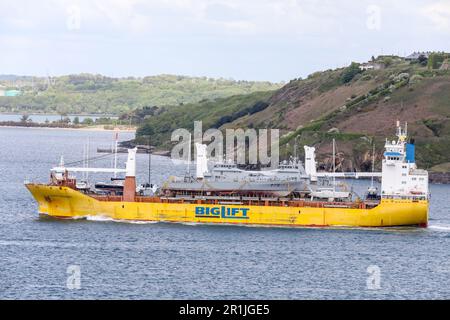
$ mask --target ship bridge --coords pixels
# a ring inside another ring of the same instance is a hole
[[[384,157],[382,165],[382,186],[381,191],[382,197],[386,198],[411,197],[428,198],[428,172],[417,168],[415,161],[415,147],[413,142],[407,142],[408,135],[407,130],[407,122],[403,129],[397,120],[397,140],[390,141],[386,139]]]

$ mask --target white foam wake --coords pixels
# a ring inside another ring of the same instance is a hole
[[[158,221],[150,221],[134,220],[112,220],[115,222],[121,223],[138,224],[156,224],[160,222]]]
[[[120,223],[139,224],[154,224],[159,222],[157,221],[146,221],[130,220],[114,219],[107,216],[95,215],[93,216],[87,216],[86,219],[90,221],[103,222],[115,222]]]
[[[428,229],[440,231],[445,231],[450,232],[450,225],[430,225],[429,224]]]
[[[109,221],[113,221],[115,220],[110,217],[104,216],[94,215],[92,216],[86,216],[86,220],[93,221],[98,221],[102,222]]]

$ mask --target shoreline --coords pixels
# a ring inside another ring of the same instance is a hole
[[[25,113],[15,112],[0,112],[0,115],[20,115],[18,116],[25,115],[25,114],[30,116],[34,115],[43,116],[56,116],[60,117],[61,115],[57,113],[45,113],[33,112],[29,113],[23,112]],[[67,116],[91,117],[102,118],[120,117],[118,116],[120,115],[116,115],[110,114],[112,115],[97,114],[93,114],[73,113],[68,113]]]
[[[38,126],[16,126],[0,125],[0,128],[9,128],[34,129],[55,130],[60,130],[81,131],[91,131],[98,132],[102,131],[117,132],[127,132],[134,133],[136,132],[136,128],[123,128],[117,127],[113,129],[106,129],[103,125],[84,127],[76,128],[64,127],[60,127]]]

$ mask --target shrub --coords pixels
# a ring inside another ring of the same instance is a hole
[[[416,74],[417,75],[413,75],[410,79],[410,83],[413,84],[419,83],[419,82],[423,80],[423,76]]]
[[[94,124],[94,122],[92,118],[86,117],[88,118],[86,118],[81,122],[85,125],[90,125]]]
[[[431,53],[428,59],[428,68],[431,69],[439,69],[446,58],[447,56],[446,54],[438,53]]]
[[[362,72],[363,71],[359,68],[359,64],[354,62],[352,62],[350,66],[345,69],[341,77],[341,82],[344,84],[348,83],[353,80],[354,77],[358,74]]]

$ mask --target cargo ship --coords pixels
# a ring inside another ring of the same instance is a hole
[[[76,219],[97,216],[120,220],[184,223],[295,227],[382,227],[409,226],[426,227],[428,223],[428,172],[417,168],[414,154],[415,150],[414,141],[408,141],[406,123],[403,129],[397,121],[396,139],[391,141],[386,139],[381,175],[381,194],[373,186],[364,198],[352,198],[345,192],[337,191],[335,185],[322,189],[315,187],[318,174],[311,166],[311,162],[305,163],[307,171],[302,170],[298,176],[294,171],[295,188],[286,188],[287,183],[292,177],[284,177],[276,182],[272,174],[265,174],[266,178],[249,181],[250,188],[238,178],[242,173],[232,179],[241,186],[233,187],[229,180],[222,181],[218,180],[213,184],[207,178],[205,163],[199,160],[197,164],[197,177],[184,180],[179,184],[169,181],[154,193],[147,195],[136,184],[136,149],[129,149],[125,169],[74,168],[66,167],[63,162],[51,170],[51,180],[48,184],[32,183],[24,183],[37,202],[40,214],[63,219]],[[126,176],[118,188],[111,187],[110,192],[105,192],[104,186],[101,192],[87,188],[85,184],[79,183],[72,172],[123,172]],[[289,166],[296,171],[298,167]]]

